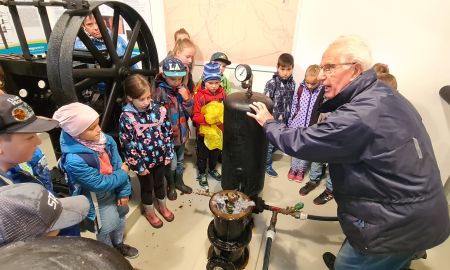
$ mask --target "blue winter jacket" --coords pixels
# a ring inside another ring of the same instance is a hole
[[[127,45],[127,41],[126,41],[120,36],[118,36],[117,43],[117,47],[116,51],[119,56],[123,56],[125,53]],[[102,41],[94,38],[90,38],[93,43],[100,51],[107,50],[105,43]],[[81,40],[77,37],[74,44],[74,48],[78,50],[88,50],[87,48]]]
[[[431,141],[420,116],[411,103],[399,93],[391,89],[376,77],[374,70],[368,70],[355,79],[333,98],[324,103],[320,109],[324,112],[331,112],[326,121],[304,128],[287,128],[284,124],[271,120],[266,121],[264,127],[269,140],[275,146],[288,155],[301,159],[319,162],[328,162],[341,226],[351,245],[363,254],[394,254],[418,252],[431,248],[445,241],[449,235],[450,227],[447,202],[444,193],[439,171],[432,147]]]
[[[50,170],[49,170],[47,161],[45,156],[38,146],[33,154],[32,159],[33,160],[19,164],[12,168],[7,171],[7,175],[12,179],[14,183],[25,183],[32,182],[40,184],[44,186],[46,190],[51,191],[54,195],[53,187]]]
[[[92,150],[81,144],[68,134],[62,130],[60,139],[61,149],[63,156],[61,167],[66,173],[69,181],[76,187],[72,195],[77,195],[82,194],[86,196],[90,202],[90,208],[88,218],[94,221],[95,217],[95,211],[90,192],[102,192],[113,191],[117,194],[117,198],[128,197],[131,193],[131,186],[128,175],[125,171],[121,169],[122,161],[116,144],[113,138],[105,134],[107,140],[105,150],[109,157],[113,169],[113,173],[109,175],[102,175],[99,170],[100,163],[97,154]],[[96,168],[89,166],[83,158],[79,154],[91,154],[96,163]]]

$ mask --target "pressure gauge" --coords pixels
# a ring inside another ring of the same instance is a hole
[[[235,76],[238,81],[243,82],[249,80],[252,74],[252,71],[249,65],[245,64],[239,64],[235,69]]]

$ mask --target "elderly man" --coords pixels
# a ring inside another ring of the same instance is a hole
[[[450,231],[448,208],[430,139],[418,113],[412,105],[402,96],[377,79],[376,74],[372,69],[370,48],[357,37],[348,36],[339,38],[330,45],[323,55],[319,77],[325,87],[325,95],[328,101],[321,107],[321,112],[332,112],[326,121],[307,128],[288,129],[284,124],[276,122],[261,102],[249,106],[256,112],[247,114],[263,126],[270,142],[287,154],[298,158],[319,162],[328,162],[336,200],[338,207],[338,217],[346,238],[334,263],[334,269],[401,269],[415,254],[440,244],[446,240]]]

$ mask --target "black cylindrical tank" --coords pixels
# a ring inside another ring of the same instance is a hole
[[[225,100],[224,105],[224,122],[222,164],[222,186],[223,190],[237,190],[242,192],[249,196],[253,196],[262,191],[264,185],[265,169],[265,164],[268,142],[262,127],[253,119],[245,114],[252,111],[248,105],[258,101],[265,103],[271,113],[273,109],[273,103],[268,97],[260,93],[253,93],[251,96],[244,92],[230,94]]]

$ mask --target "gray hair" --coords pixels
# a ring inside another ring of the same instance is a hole
[[[364,72],[372,67],[372,58],[371,51],[369,47],[365,41],[361,37],[354,35],[349,35],[347,36],[341,36],[331,43],[327,50],[327,51],[331,49],[335,50],[341,59],[339,59],[343,62],[357,62],[361,64]]]

